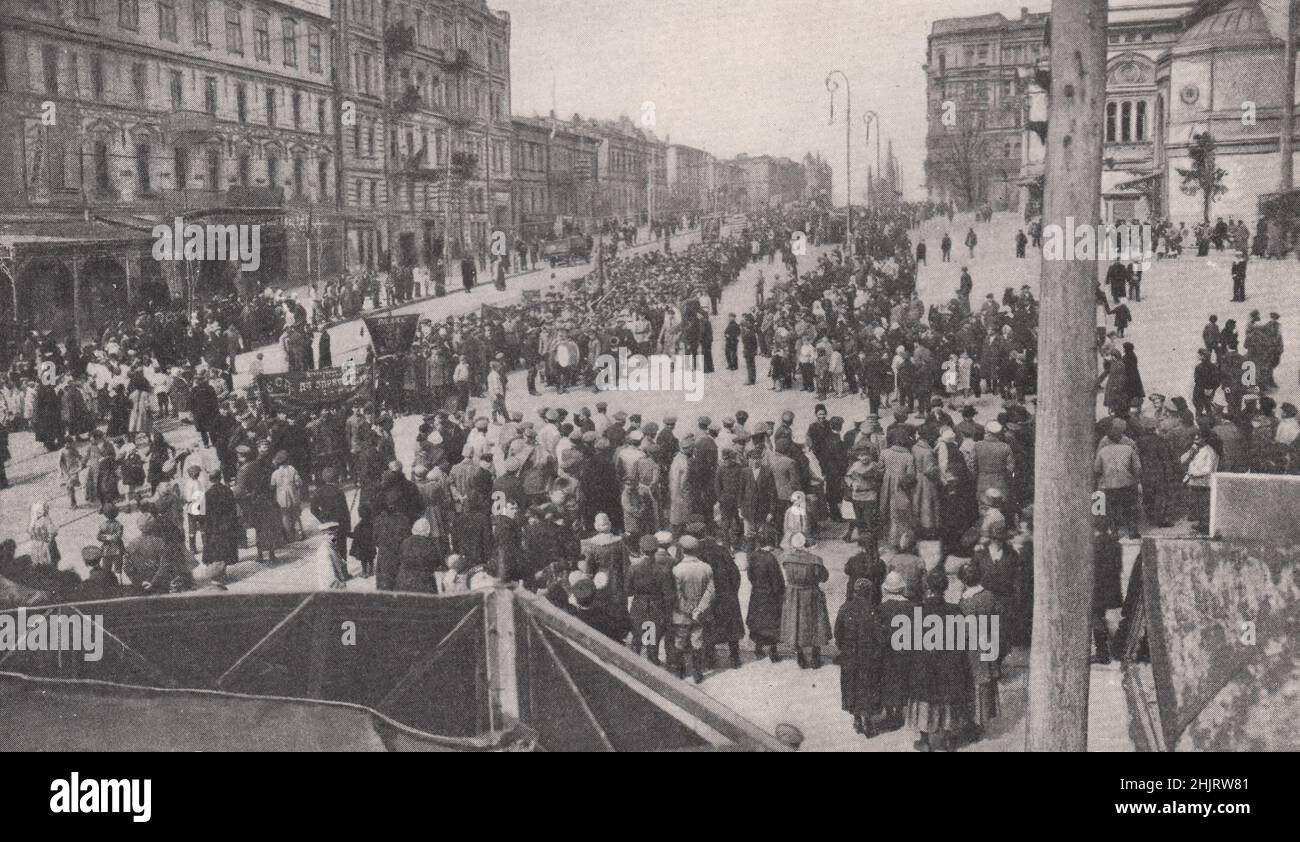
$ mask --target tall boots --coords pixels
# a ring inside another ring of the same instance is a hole
[[[741,667],[740,651],[739,642],[737,641],[732,641],[729,645],[730,660],[732,667],[737,669]]]
[[[697,650],[691,650],[692,676],[695,684],[701,684],[703,680],[703,675],[701,667],[701,653]]]
[[[1110,637],[1109,630],[1103,625],[1093,628],[1093,637],[1095,652],[1091,658],[1089,663],[1096,664],[1107,664],[1111,663],[1111,656]]]
[[[781,659],[778,653],[777,646],[774,644],[768,647],[768,652],[771,663],[779,663]],[[760,652],[760,658],[761,656],[761,650]]]

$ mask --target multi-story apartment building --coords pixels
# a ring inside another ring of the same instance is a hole
[[[348,11],[339,19],[341,101],[346,118],[342,123],[348,264],[376,267],[391,254],[398,264],[435,266],[447,253],[486,256],[492,230],[508,228],[511,220],[510,21],[507,13],[491,11],[481,0],[335,0]]]
[[[556,234],[557,220],[561,233],[566,226],[573,230],[591,230],[594,215],[593,202],[596,186],[596,160],[603,136],[579,123],[559,120],[552,115],[545,118],[516,116],[513,120],[514,137],[513,176],[515,229],[527,236],[548,237]]]
[[[706,151],[681,144],[670,144],[664,154],[668,194],[664,210],[679,213],[707,212],[714,210],[716,195],[714,157]]]
[[[929,198],[938,201],[952,200],[967,208],[987,202],[997,207],[1013,207],[1019,199],[1019,175],[1025,100],[1024,75],[1046,52],[1047,13],[1031,13],[1023,7],[1018,18],[1010,19],[999,13],[963,18],[940,19],[934,22],[929,37],[925,69],[927,85],[927,138],[926,181]]]
[[[597,157],[598,167],[598,185],[595,202],[596,215],[605,218],[617,218],[623,221],[645,222],[648,209],[648,168],[650,164],[650,137],[628,117],[622,116],[616,120],[588,120],[585,125],[599,134],[601,141]]]
[[[0,113],[7,115],[0,136],[0,208],[5,249],[0,256],[0,299],[14,306],[1,320],[38,324],[61,332],[107,323],[142,302],[255,287],[339,263],[321,228],[334,200],[335,171],[329,7],[319,0],[157,0],[147,5],[135,0],[8,1],[0,5]],[[260,224],[260,268],[239,274],[230,263],[157,261],[151,255],[153,224],[192,221]]]
[[[743,174],[743,194],[742,205],[745,210],[752,211],[764,207],[773,207],[801,200],[804,196],[806,185],[804,170],[800,164],[787,158],[768,156],[750,156],[742,154],[733,161]]]

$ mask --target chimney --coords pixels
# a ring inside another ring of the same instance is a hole
[[[1028,15],[1029,15],[1029,11],[1028,7],[1021,7],[1020,12],[1020,16],[1022,20],[1027,19]]]

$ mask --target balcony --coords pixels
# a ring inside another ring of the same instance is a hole
[[[162,208],[167,215],[182,214],[189,212],[223,207],[226,202],[226,191],[190,188],[186,189],[168,189],[161,191],[161,202]]]
[[[285,206],[285,193],[284,188],[231,186],[226,192],[226,206],[233,208],[279,208]]]
[[[218,122],[215,116],[203,111],[181,110],[162,113],[162,129],[167,136],[174,138],[187,135],[204,134],[209,134],[217,129]]]

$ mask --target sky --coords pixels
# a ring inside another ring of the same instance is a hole
[[[704,149],[720,157],[767,154],[801,159],[806,152],[821,153],[833,167],[836,203],[844,202],[845,124],[843,89],[835,93],[835,125],[830,125],[830,97],[825,84],[828,72],[841,69],[851,81],[853,114],[852,161],[854,202],[862,202],[868,164],[875,164],[875,137],[868,152],[862,116],[867,109],[878,112],[886,141],[891,139],[903,172],[903,189],[910,199],[923,197],[926,38],[933,20],[998,12],[1017,18],[1023,5],[1036,12],[1050,8],[1043,0],[654,0],[489,0],[490,7],[511,13],[512,109],[517,115],[547,114],[553,106],[559,116],[615,118],[622,113],[639,120],[647,104],[652,102],[657,136]]]

